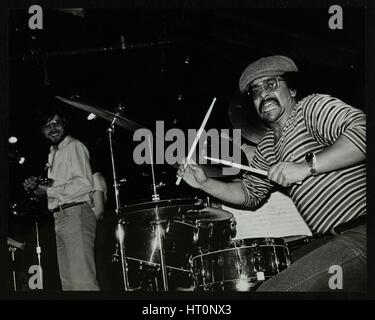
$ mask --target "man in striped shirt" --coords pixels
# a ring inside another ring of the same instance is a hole
[[[242,180],[226,183],[207,177],[198,165],[189,164],[185,171],[182,165],[176,175],[182,176],[188,184],[228,203],[250,207],[256,206],[266,198],[275,186],[282,186],[286,189],[304,219],[316,236],[316,240],[300,249],[297,255],[299,259],[281,273],[262,284],[258,290],[269,291],[328,291],[334,289],[330,284],[332,266],[342,267],[343,284],[342,291],[366,291],[367,256],[366,251],[366,172],[365,168],[366,152],[365,142],[366,132],[366,116],[362,111],[348,105],[336,98],[321,94],[314,94],[297,101],[296,96],[297,92],[292,81],[299,70],[292,60],[283,56],[272,56],[257,60],[249,65],[242,74],[239,83],[241,92],[250,94],[257,112],[260,117],[270,128],[258,144],[251,166],[268,171],[268,179],[251,174],[245,174]]]

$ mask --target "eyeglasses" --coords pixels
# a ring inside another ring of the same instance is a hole
[[[279,87],[280,86],[279,82],[281,81],[285,81],[284,79],[280,78],[269,78],[254,86],[250,88],[247,92],[247,94],[252,96],[255,101],[261,95],[262,91],[268,92],[267,93],[276,91]]]

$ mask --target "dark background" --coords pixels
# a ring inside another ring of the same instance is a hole
[[[364,9],[344,8],[344,30],[331,30],[328,26],[328,9],[206,9],[194,10],[181,8],[165,10],[149,9],[110,10],[86,9],[83,17],[56,10],[44,10],[44,30],[30,31],[27,24],[29,15],[26,10],[11,10],[9,21],[9,89],[9,134],[19,138],[18,144],[9,145],[9,201],[16,204],[24,198],[22,182],[25,177],[40,174],[46,162],[49,147],[38,131],[34,121],[35,109],[45,103],[46,97],[57,95],[68,97],[78,95],[85,101],[110,111],[120,104],[125,105],[125,117],[152,129],[156,120],[164,120],[166,129],[174,127],[183,129],[198,128],[213,97],[219,98],[206,128],[232,128],[228,116],[228,108],[238,88],[238,80],[242,72],[250,62],[267,55],[284,54],[295,60],[302,74],[300,94],[319,93],[331,94],[356,107],[364,110],[364,54],[365,50]],[[117,128],[115,134],[116,163],[119,176],[128,180],[121,188],[122,204],[151,198],[150,167],[133,165],[132,155],[135,144],[132,140],[132,133],[123,128]],[[114,206],[109,149],[106,131],[109,123],[102,119],[86,121],[87,113],[70,106],[60,104],[71,120],[72,134],[88,145],[92,156],[107,179],[109,190],[109,208]],[[9,213],[9,236],[28,244],[28,259],[35,259],[33,244],[35,238],[33,231],[34,215],[18,217]],[[197,193],[183,185],[174,187],[176,169],[166,166],[156,166],[157,180],[166,183],[165,196],[193,196]],[[52,217],[44,213],[40,221],[44,247],[47,251],[49,273],[54,275],[56,267],[53,250]],[[120,36],[124,36],[127,49],[123,51],[85,53],[80,51],[121,45]],[[150,46],[151,42],[167,40],[170,44]],[[22,166],[17,161],[18,156],[24,156],[26,160]],[[49,284],[54,289],[56,282],[54,278]],[[62,54],[76,49],[77,54]]]

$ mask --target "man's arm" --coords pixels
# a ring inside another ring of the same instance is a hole
[[[315,103],[311,103],[304,111],[304,116],[308,129],[317,141],[327,146],[323,150],[315,154],[316,158],[316,168],[318,174],[325,173],[350,167],[366,161],[366,115],[360,110],[347,105],[341,101],[329,96],[325,96]],[[310,169],[306,161],[299,163],[281,162],[271,167],[268,176],[270,180],[284,186],[288,186],[292,184],[303,180],[311,175]]]
[[[244,191],[242,187],[241,182],[230,182],[226,183],[215,179],[209,178],[207,176],[204,172],[201,167],[195,164],[188,164],[185,170],[183,165],[181,165],[177,173],[177,177],[182,177],[185,182],[189,185],[195,188],[202,190],[212,196],[225,202],[237,205],[242,205],[246,199]]]
[[[354,144],[350,140],[344,136],[340,136],[335,143],[316,154],[316,167],[318,174],[324,173],[341,169],[356,165],[366,160],[366,155]],[[305,161],[300,163],[285,162],[281,162],[271,167],[268,176],[269,180],[273,181],[285,187],[287,187],[295,183],[302,181],[312,175],[308,164]]]

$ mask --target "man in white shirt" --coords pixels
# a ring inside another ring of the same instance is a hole
[[[49,162],[48,177],[52,182],[49,186],[39,185],[37,177],[31,177],[25,180],[23,184],[26,190],[32,189],[37,196],[46,196],[48,200],[48,209],[53,213],[55,220],[55,225],[58,261],[60,277],[63,290],[99,290],[96,275],[94,256],[94,246],[96,227],[96,218],[92,208],[93,178],[89,160],[89,153],[84,144],[68,135],[66,129],[66,120],[59,110],[52,109],[40,114],[41,130],[43,134],[51,144],[48,160]]]

